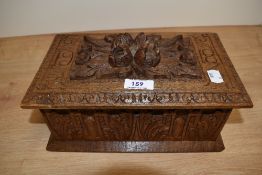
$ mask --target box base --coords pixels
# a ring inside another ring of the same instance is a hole
[[[193,152],[219,152],[225,149],[221,135],[219,135],[216,141],[96,141],[74,140],[57,140],[51,135],[46,149],[49,151],[68,152],[112,152],[110,153],[117,152],[126,152],[133,153],[137,152],[150,153],[168,153],[168,152],[172,153]]]

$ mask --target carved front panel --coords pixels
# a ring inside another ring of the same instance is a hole
[[[128,140],[146,141],[166,140],[164,141],[173,140],[216,140],[216,139],[227,119],[231,111],[232,110],[42,110],[47,120],[53,136],[57,139],[72,140]]]

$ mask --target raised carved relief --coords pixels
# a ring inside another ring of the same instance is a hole
[[[223,111],[218,110],[214,112],[215,111],[209,110],[211,111],[208,110],[204,111],[202,113],[198,111],[190,113],[189,114],[189,120],[187,130],[185,136],[186,139],[188,140],[197,139],[202,140],[211,139],[215,140],[218,132],[224,122],[224,120],[226,120],[228,116],[228,114],[223,112]]]
[[[167,39],[162,38],[161,35],[156,35],[152,34],[148,35],[140,33],[133,38],[129,33],[121,33],[117,34],[106,35],[104,40],[95,40],[85,35],[80,49],[76,57],[75,63],[72,68],[70,74],[70,80],[83,79],[124,78],[142,78],[165,79],[197,79],[202,77],[199,65],[197,61],[189,38],[185,38],[181,35],[174,36],[173,38]]]
[[[53,135],[57,139],[76,140],[80,139],[87,140],[135,140],[140,141],[150,140],[154,141],[159,140],[215,140],[220,132],[221,129],[226,121],[229,114],[230,114],[230,110],[190,110],[192,111],[184,110],[141,110],[137,111],[127,110],[54,110],[42,110],[47,120]]]

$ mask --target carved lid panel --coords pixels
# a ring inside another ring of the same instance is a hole
[[[54,40],[40,68],[28,90],[21,104],[22,108],[140,108],[215,108],[252,107],[252,103],[228,56],[219,39],[217,34],[211,33],[118,33],[114,34],[71,34],[57,35]],[[124,79],[154,80],[154,90],[124,89]],[[218,70],[223,78],[223,83],[215,83],[211,82],[207,70]]]

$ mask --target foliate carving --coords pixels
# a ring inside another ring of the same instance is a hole
[[[108,35],[104,37],[106,41],[111,43],[111,51],[109,57],[109,64],[113,67],[125,67],[132,66],[135,72],[138,68],[143,69],[143,67],[154,67],[158,65],[160,61],[160,57],[159,42],[162,36],[158,35],[145,35],[144,33],[140,33],[133,39],[131,35],[127,33],[122,34],[121,32],[120,34]]]
[[[106,35],[104,40],[97,40],[84,36],[83,42],[76,58],[75,63],[71,70],[70,75],[70,80],[82,79],[125,78],[143,78],[166,79],[173,79],[184,78],[197,79],[202,77],[199,65],[194,54],[189,38],[184,39],[182,35],[178,35],[170,39],[162,39],[161,35],[157,35],[140,33],[134,38],[128,33],[121,33],[117,34]]]
[[[229,115],[231,110],[153,110],[137,110],[139,111],[131,110],[55,110],[42,110],[47,120],[52,133],[56,139],[75,140],[117,140],[150,141],[187,140],[215,140],[219,134]]]

